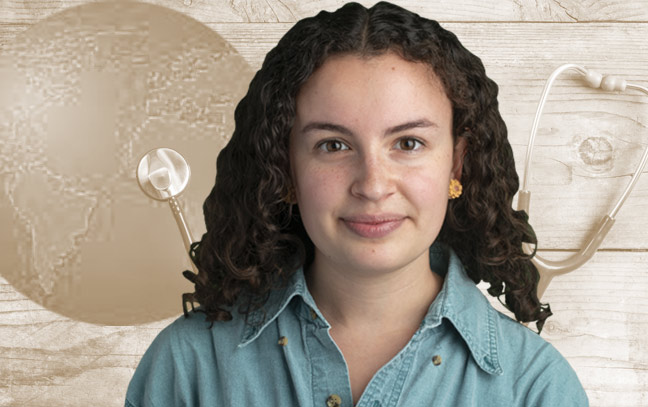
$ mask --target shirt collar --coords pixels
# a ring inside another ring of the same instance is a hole
[[[272,323],[291,301],[295,296],[300,296],[306,305],[318,316],[320,321],[324,321],[327,328],[330,326],[325,320],[318,309],[307,287],[305,277],[301,266],[292,276],[285,288],[271,291],[270,296],[262,308],[249,313],[247,321],[239,347],[245,346],[256,339],[269,324]]]
[[[450,321],[468,347],[474,360],[481,369],[487,373],[501,375],[503,371],[499,360],[498,345],[498,322],[497,313],[474,283],[468,276],[459,258],[452,249],[440,243],[435,243],[430,249],[430,265],[432,269],[445,277],[443,287],[435,300],[431,305],[422,323],[422,330],[438,327],[444,318]]]
[[[429,309],[421,325],[422,331],[439,326],[444,318],[449,320],[465,342],[478,366],[487,373],[500,375],[503,373],[498,355],[497,320],[496,312],[474,283],[467,275],[462,263],[452,249],[440,243],[434,243],[430,249],[430,267],[436,272],[445,277],[443,287]],[[256,339],[268,325],[272,323],[295,296],[300,296],[307,306],[317,317],[317,323],[330,327],[317,307],[306,285],[303,268],[299,268],[291,278],[285,288],[272,291],[263,308],[254,311],[249,314],[239,347],[245,346]]]

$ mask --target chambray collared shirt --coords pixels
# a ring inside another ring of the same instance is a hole
[[[349,407],[353,405],[348,370],[342,354],[329,334],[330,326],[321,314],[307,288],[303,272],[299,270],[285,289],[274,291],[263,310],[252,313],[246,325],[243,317],[234,312],[232,321],[215,323],[211,330],[202,313],[192,313],[188,319],[182,316],[161,332],[143,356],[128,388],[126,399],[126,407],[153,406],[282,406]],[[425,406],[542,406],[551,407],[588,405],[587,397],[574,371],[556,349],[531,330],[496,311],[468,277],[454,252],[435,243],[430,250],[432,270],[445,277],[442,289],[430,307],[419,328],[403,349],[377,372],[366,387],[357,405],[362,407]]]

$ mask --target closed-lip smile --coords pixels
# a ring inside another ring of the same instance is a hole
[[[376,239],[384,237],[388,235],[395,230],[399,228],[406,218],[406,216],[395,214],[384,213],[386,214],[378,214],[374,215],[370,214],[361,214],[348,216],[341,218],[341,219],[347,228],[354,233],[362,237]]]

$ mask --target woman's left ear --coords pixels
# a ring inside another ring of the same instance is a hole
[[[466,141],[465,137],[461,136],[457,136],[455,143],[453,152],[453,156],[452,177],[458,180],[461,180],[462,170],[465,153],[466,145]]]

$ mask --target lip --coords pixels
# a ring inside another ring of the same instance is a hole
[[[376,239],[384,237],[388,235],[400,227],[407,217],[395,214],[380,214],[376,215],[364,214],[360,214],[341,218],[346,227],[354,233],[362,237]]]

